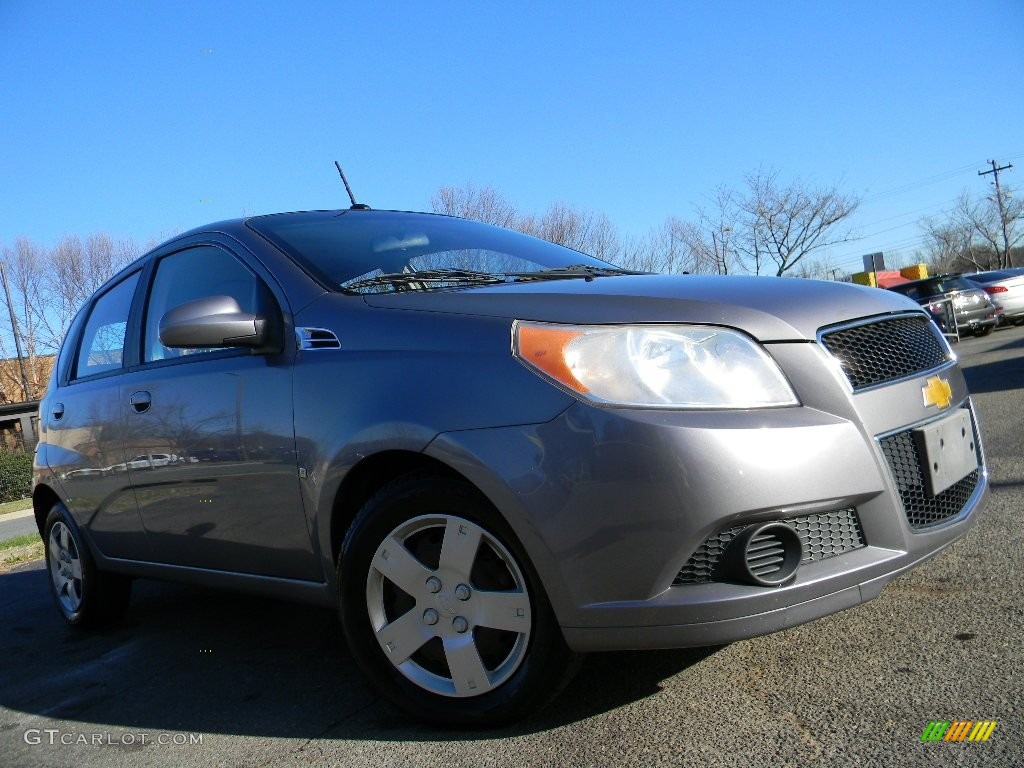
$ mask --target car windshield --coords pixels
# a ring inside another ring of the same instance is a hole
[[[585,254],[526,235],[477,222],[437,215],[382,211],[349,210],[267,215],[247,220],[247,225],[281,248],[321,282],[337,290],[374,293],[401,290],[419,290],[492,284],[511,280],[580,277],[586,278],[622,272],[613,266]]]

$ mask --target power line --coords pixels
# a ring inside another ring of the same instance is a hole
[[[918,188],[949,179],[975,169],[981,161],[975,162],[944,171],[928,177],[904,184],[872,194],[866,195],[863,201],[868,202],[901,195]],[[1009,160],[1024,158],[1024,151],[1007,154]]]
[[[881,224],[885,222],[891,221],[908,217],[917,216],[917,221],[909,221],[864,235],[860,236],[859,239],[866,239],[890,232],[906,228],[920,222],[921,218],[919,214],[925,211],[929,211],[938,208],[942,208],[955,202],[955,201],[944,202],[938,203],[904,213],[876,220],[873,224],[863,225],[868,229],[872,228],[875,224]]]
[[[877,247],[877,250],[889,255],[900,251],[909,250],[924,246],[927,242],[927,237],[923,236],[881,245]],[[863,258],[863,253],[858,253],[845,256],[836,257],[830,261],[838,266],[846,266],[859,264]]]
[[[864,198],[871,201],[903,194],[919,187],[947,179],[977,167],[975,163],[939,173],[927,178],[896,187]],[[871,246],[871,250],[879,250],[886,252],[914,249],[925,246],[928,242],[927,234],[893,241],[880,246]],[[994,174],[996,182],[996,193],[1004,229],[1004,245],[1008,243],[1009,239],[1006,229],[1007,223],[1001,187],[998,183],[998,172],[1012,168],[1012,163],[999,167],[997,162],[989,160],[985,162],[994,167],[990,171],[977,171],[978,175]],[[876,220],[864,228],[870,228],[881,223],[911,216],[922,211],[942,207],[957,201],[953,200],[948,203],[938,203],[916,211],[899,214]],[[833,263],[841,266],[858,263],[863,257],[862,253],[851,254],[848,250],[848,255],[833,257]],[[864,240],[911,226],[912,222],[875,231],[858,239]],[[1008,160],[1014,160],[1024,157],[1024,151],[1010,154]]]
[[[954,169],[917,181],[908,183],[873,194],[867,196],[863,199],[867,202],[871,202],[887,198],[901,195],[921,187],[926,186],[955,177],[975,168],[978,163],[974,163]]]
[[[912,216],[917,216],[924,212],[951,205],[956,202],[955,198],[954,200],[935,203],[909,211],[879,219],[875,219],[872,223],[866,225],[867,229],[883,223]],[[864,237],[869,237],[874,235],[867,235]]]

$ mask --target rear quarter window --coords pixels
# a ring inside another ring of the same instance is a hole
[[[81,378],[120,369],[123,365],[128,319],[139,276],[136,272],[100,296],[93,304],[81,335],[73,378]]]

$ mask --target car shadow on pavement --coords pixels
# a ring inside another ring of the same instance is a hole
[[[507,727],[487,730],[443,730],[414,721],[397,710],[381,703],[337,724],[324,738],[352,740],[401,741],[468,741],[507,738],[548,731],[590,719],[653,696],[661,690],[665,681],[710,656],[724,646],[672,650],[596,653],[586,655],[579,671],[562,693],[550,704],[535,715]]]
[[[965,358],[963,370],[970,392],[974,394],[1005,391],[1024,387],[1024,334],[1017,333],[1018,337],[987,351],[1002,353],[999,359],[981,363],[975,363],[969,358]],[[1011,350],[1018,350],[1015,355]]]
[[[451,732],[423,726],[376,697],[349,656],[335,612],[324,609],[184,586],[136,581],[130,611],[119,624],[100,631],[84,632],[65,626],[53,605],[42,563],[36,562],[0,575],[0,741],[31,728],[60,728],[70,731],[164,732],[169,731],[306,739],[391,740],[485,739],[548,730],[599,715],[658,693],[664,681],[714,653],[715,648],[589,655],[575,679],[551,706],[517,725],[497,731]]]

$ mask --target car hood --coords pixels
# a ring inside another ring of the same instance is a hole
[[[802,341],[815,339],[818,328],[874,315],[920,309],[914,301],[890,291],[844,283],[791,278],[739,276],[633,275],[582,279],[563,279],[449,290],[364,295],[367,305],[380,308],[427,311],[565,323],[681,322],[724,325],[740,329],[763,341]]]

